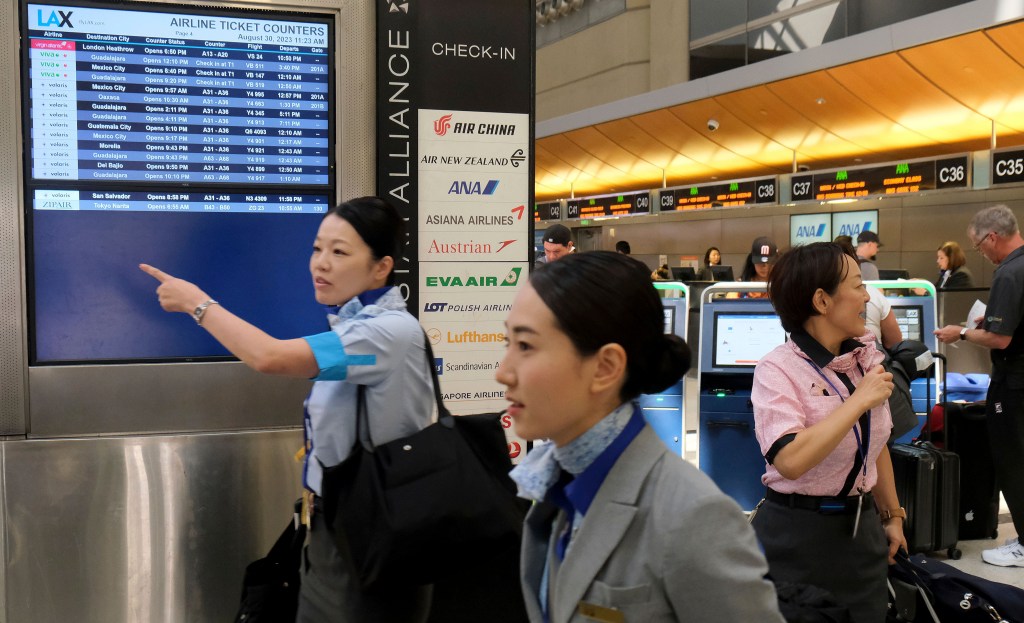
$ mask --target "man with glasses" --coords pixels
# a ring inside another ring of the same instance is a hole
[[[1024,245],[1014,213],[1003,204],[980,210],[971,221],[967,233],[975,250],[996,266],[985,317],[980,327],[975,330],[950,324],[934,332],[943,343],[952,343],[962,339],[990,349],[992,362],[991,384],[988,391],[986,409],[987,426],[998,485],[1004,496],[1018,535],[1024,534]],[[993,565],[1024,567],[1024,549],[1017,537],[999,547],[981,552],[983,560]]]

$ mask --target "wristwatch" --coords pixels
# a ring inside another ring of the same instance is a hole
[[[905,520],[907,516],[906,510],[902,507],[894,509],[887,509],[879,511],[880,518],[883,523],[894,517],[898,517]]]
[[[968,327],[963,327],[965,328],[962,328],[959,334],[959,339],[962,340],[967,340],[967,335]]]
[[[220,304],[213,299],[208,299],[195,308],[192,313],[192,316],[198,326],[202,324],[202,319],[206,312],[207,308],[213,305]]]

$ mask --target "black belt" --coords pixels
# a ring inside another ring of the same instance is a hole
[[[853,514],[857,511],[859,498],[863,498],[861,505],[861,512],[874,508],[873,499],[870,491],[860,496],[835,497],[823,496],[811,496],[799,494],[784,494],[768,488],[765,496],[768,501],[791,508],[814,511],[824,514]]]

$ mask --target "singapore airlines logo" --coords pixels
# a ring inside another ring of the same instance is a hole
[[[452,118],[453,114],[445,114],[434,122],[434,131],[439,136],[444,136],[450,127],[450,122]]]

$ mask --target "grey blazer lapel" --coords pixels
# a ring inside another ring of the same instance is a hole
[[[538,593],[546,557],[552,524],[559,510],[554,504],[540,502],[533,506],[526,517],[521,548],[521,587],[530,621],[541,621],[543,617],[538,599]]]
[[[646,425],[635,440],[631,442],[612,468],[598,492],[571,547],[571,551],[559,570],[551,621],[568,621],[599,572],[621,541],[637,512],[636,504],[642,484],[653,467],[662,457],[667,448]]]

